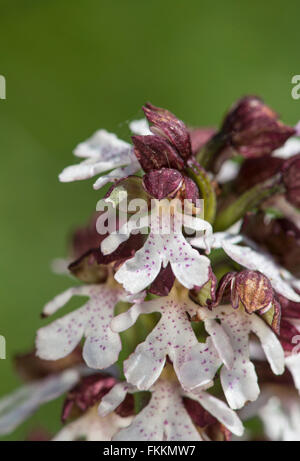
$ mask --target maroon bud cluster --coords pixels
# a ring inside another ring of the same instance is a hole
[[[288,138],[295,134],[295,129],[284,124],[278,120],[278,115],[259,98],[252,96],[247,96],[238,101],[231,109],[225,117],[221,130],[222,134],[226,136],[228,144],[241,155],[247,158],[268,155],[274,150],[284,144]]]

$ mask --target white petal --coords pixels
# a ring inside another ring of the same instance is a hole
[[[207,238],[203,237],[196,237],[190,240],[191,245],[197,248],[204,249],[208,246],[211,248],[215,249],[223,247],[222,246],[224,241],[233,244],[239,243],[243,238],[241,235],[236,235],[226,232],[216,232],[218,233],[214,233],[211,237]]]
[[[161,268],[161,261],[159,252],[163,251],[161,236],[150,233],[146,242],[142,248],[135,253],[134,257],[126,261],[117,272],[115,275],[115,279],[124,286],[125,290],[131,293],[137,293],[143,290],[153,282],[159,273]]]
[[[291,288],[290,284],[281,277],[283,273],[288,274],[280,266],[276,264],[270,256],[261,252],[260,253],[249,248],[231,244],[227,242],[223,242],[223,248],[227,255],[235,261],[248,269],[260,271],[269,278],[273,287],[276,291],[292,301],[300,302],[300,296]]]
[[[138,345],[136,349],[124,363],[124,373],[128,381],[142,391],[150,388],[160,375],[168,355],[172,361],[177,374],[182,364],[187,351],[194,346],[199,344],[186,313],[187,311],[192,315],[196,310],[196,306],[188,300],[180,302],[170,296],[145,303],[143,305],[151,304],[151,313],[155,310],[161,313],[162,317],[156,326],[148,336],[144,342]]]
[[[121,244],[129,239],[131,233],[135,230],[143,228],[145,224],[145,220],[141,219],[141,215],[135,215],[130,217],[128,221],[116,231],[109,234],[101,243],[101,250],[104,255],[110,254],[116,250]]]
[[[152,134],[149,128],[149,126],[148,121],[144,118],[139,120],[134,120],[129,123],[129,127],[133,134],[134,133],[136,135],[142,135],[142,136],[146,135],[150,135]]]
[[[161,300],[152,300],[152,301],[137,303],[125,312],[113,318],[111,323],[111,327],[114,332],[121,332],[129,328],[134,325],[139,315],[143,314],[147,314],[159,311],[160,309]]]
[[[271,367],[274,374],[278,375],[284,373],[284,352],[280,343],[276,336],[269,326],[260,318],[256,315],[251,315],[252,325],[252,330],[259,338],[267,359]]]
[[[102,399],[100,404],[98,408],[98,412],[100,416],[105,416],[113,411],[125,400],[127,393],[132,393],[138,390],[135,387],[125,382],[123,382],[115,385]]]
[[[165,381],[161,381],[156,384],[152,390],[152,397],[149,403],[134,419],[131,425],[127,428],[122,430],[115,436],[113,440],[118,441],[134,441],[138,440],[149,441],[198,441],[202,440],[185,409],[182,400],[180,387],[176,384]]]
[[[228,370],[224,366],[221,371],[221,382],[227,401],[231,408],[235,409],[239,409],[243,407],[247,401],[253,401],[257,399],[259,395],[259,388],[257,382],[257,378],[254,366],[250,361],[237,361],[234,370]]]
[[[90,161],[86,161],[78,164],[67,167],[59,174],[59,180],[62,182],[70,182],[80,180],[90,179],[96,175],[102,173],[111,169],[117,166],[114,161],[101,162],[97,162],[91,163]]]
[[[131,157],[132,147],[128,143],[124,141],[119,139],[114,133],[107,132],[106,130],[102,129],[95,132],[90,138],[85,141],[81,143],[75,148],[74,153],[77,157],[86,158],[95,158],[104,161],[110,160],[112,158],[122,159],[126,161],[123,162],[126,163],[127,159]]]
[[[186,395],[189,397],[199,402],[201,406],[211,414],[234,434],[240,436],[243,434],[244,430],[243,424],[235,412],[228,407],[224,402],[214,397],[208,393],[197,389],[191,393]]]
[[[292,375],[294,382],[295,386],[299,392],[300,394],[300,354],[294,354],[285,358],[285,362],[286,366],[289,370]]]
[[[77,345],[84,335],[86,339],[83,350],[83,357],[89,367],[102,369],[108,367],[117,360],[121,347],[121,342],[118,334],[112,332],[110,326],[115,304],[119,301],[120,292],[101,285],[89,286],[89,292],[90,300],[82,307],[47,326],[38,330],[36,342],[37,351],[37,355],[46,360],[56,360],[69,354]]]
[[[110,182],[114,182],[121,179],[133,174],[137,172],[141,167],[139,163],[140,162],[136,162],[132,161],[128,166],[117,168],[110,172],[109,174],[99,177],[94,184],[93,187],[96,191],[100,189],[108,183]]]
[[[227,160],[229,161],[224,162],[220,170],[215,179],[219,184],[223,184],[234,179],[237,175],[240,167],[237,163],[231,160]]]
[[[43,315],[48,316],[52,315],[69,302],[69,301],[72,297],[77,295],[80,296],[80,295],[85,296],[89,296],[89,290],[90,290],[88,286],[78,286],[80,287],[76,287],[70,288],[58,295],[45,305],[45,306],[43,310]]]
[[[229,337],[222,327],[222,326],[212,319],[205,320],[205,329],[209,334],[216,349],[220,358],[227,368],[232,368],[234,361],[234,352],[231,345]]]
[[[183,362],[179,369],[178,376],[182,386],[186,389],[194,389],[198,387],[209,387],[222,363],[212,342],[211,338],[207,338],[206,343],[199,343],[193,347],[186,354]]]
[[[39,407],[45,403],[55,399],[73,387],[78,381],[80,376],[78,370],[69,370],[62,373],[24,386],[18,390],[0,400],[0,434],[3,435],[10,433],[21,423],[35,412]]]
[[[295,137],[288,139],[284,145],[278,149],[277,149],[272,153],[272,157],[276,157],[280,158],[287,159],[299,153],[300,153],[300,139]]]

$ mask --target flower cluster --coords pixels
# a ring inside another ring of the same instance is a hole
[[[34,353],[17,358],[18,369],[28,382],[24,387],[0,401],[0,433],[4,434],[12,430],[41,405],[67,392],[62,412],[63,427],[53,440],[189,440],[229,440],[233,437],[253,438],[251,431],[243,427],[252,416],[261,417],[264,429],[263,437],[275,440],[300,439],[300,331],[300,213],[300,142],[298,130],[281,122],[276,113],[256,97],[248,96],[238,101],[227,114],[219,130],[211,128],[189,128],[170,111],[148,104],[143,107],[145,118],[131,123],[132,145],[101,129],[73,151],[83,161],[64,170],[59,177],[62,182],[81,180],[101,174],[93,186],[97,190],[109,183],[111,187],[97,205],[97,212],[87,227],[77,230],[73,237],[68,266],[70,273],[81,282],[57,296],[43,308],[43,317],[52,316],[75,296],[85,297],[81,307],[41,327],[37,333]],[[113,215],[114,227],[109,226]]]

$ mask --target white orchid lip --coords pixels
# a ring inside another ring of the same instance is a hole
[[[200,343],[192,348],[185,357],[184,361],[179,370],[180,380],[186,388],[194,389],[213,379],[220,366],[224,364],[220,373],[222,387],[230,407],[234,409],[242,408],[246,402],[256,400],[259,394],[257,379],[254,367],[249,358],[249,336],[251,332],[257,335],[274,374],[282,374],[284,370],[284,353],[279,341],[276,336],[263,320],[255,314],[250,315],[240,310],[235,310],[230,306],[218,306],[211,311],[205,308],[199,309],[199,314],[204,322],[205,327],[210,336],[205,344]]]
[[[48,316],[53,314],[70,300],[75,295],[88,296],[90,299],[83,307],[55,321],[49,325],[38,330],[36,341],[37,355],[46,360],[56,360],[67,356],[79,343],[84,335],[86,339],[83,349],[83,357],[88,366],[95,369],[103,369],[108,367],[117,361],[119,353],[121,349],[121,341],[118,334],[113,332],[110,328],[110,323],[113,317],[114,307],[125,293],[119,288],[114,288],[104,285],[87,285],[70,289],[55,298],[45,306],[44,314]]]
[[[115,441],[134,440],[181,441],[203,441],[202,437],[195,427],[182,402],[182,397],[187,397],[198,402],[203,408],[209,412],[219,421],[227,427],[230,431],[239,436],[243,434],[243,426],[237,415],[222,401],[199,389],[193,392],[186,392],[175,382],[171,382],[160,379],[150,390],[152,394],[150,402],[138,415],[134,417],[132,423],[126,428],[121,430],[113,439]],[[113,388],[109,393],[104,396],[99,407],[99,414],[102,416],[109,414],[123,401],[127,393],[133,393],[139,390],[135,387],[126,383],[120,383]]]
[[[170,263],[173,272],[181,284],[188,288],[205,284],[209,278],[210,261],[206,256],[200,255],[198,251],[193,249],[183,234],[182,226],[200,233],[211,234],[211,225],[202,219],[185,214],[175,206],[170,214],[170,202],[166,200],[153,200],[154,205],[151,209],[150,226],[150,232],[144,246],[136,252],[133,258],[127,260],[115,274],[115,278],[129,293],[137,293],[142,291],[156,279],[162,267],[164,268]],[[130,233],[145,227],[145,220],[138,215],[132,217],[123,227],[103,240],[101,244],[101,249],[104,254],[108,254],[116,250],[118,246],[129,238]]]

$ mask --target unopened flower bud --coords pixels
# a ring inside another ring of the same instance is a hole
[[[231,109],[226,116],[220,130],[208,143],[203,150],[197,157],[197,159],[201,165],[217,173],[225,160],[237,153],[246,158],[259,157],[272,154],[270,153],[284,144],[288,138],[295,134],[295,129],[286,125],[279,121],[276,113],[266,105],[259,98],[252,96],[248,96],[239,100]]]
[[[277,174],[280,170],[283,164],[284,160],[280,158],[278,158],[267,156],[256,158],[249,158],[244,161],[234,182],[234,188],[237,193],[242,193],[249,189],[257,184],[261,183],[272,177]]]
[[[270,309],[272,305],[274,295],[272,286],[268,278],[258,271],[245,270],[240,272],[235,276],[232,288],[232,304],[234,308],[238,308],[241,303],[242,305],[249,314],[259,311],[263,313]]]
[[[145,172],[159,169],[163,167],[168,167],[180,170],[184,169],[184,162],[174,147],[170,144],[168,140],[160,136],[148,135],[146,136],[133,136],[132,140],[135,147],[134,152],[142,167]]]
[[[169,141],[177,150],[182,158],[186,159],[192,155],[191,147],[191,143],[189,133],[183,121],[179,119],[169,111],[162,108],[156,107],[148,103],[142,108],[149,122],[153,124],[150,129],[155,134],[166,137]]]
[[[238,101],[232,108],[226,116],[221,129],[222,133],[227,135],[229,144],[240,154],[246,157],[256,157],[269,154],[274,150],[284,144],[287,139],[295,133],[295,129],[285,125],[279,120],[277,114],[260,99],[252,96],[247,96]]]
[[[181,173],[173,169],[163,168],[159,170],[154,170],[146,174],[143,178],[143,184],[146,191],[153,197],[160,200],[166,197],[174,197],[182,185],[183,181],[183,177]]]

